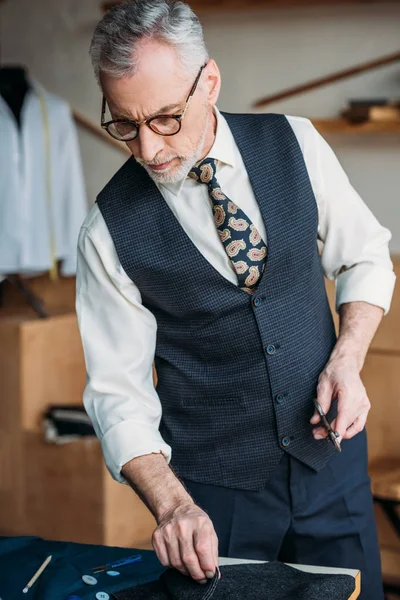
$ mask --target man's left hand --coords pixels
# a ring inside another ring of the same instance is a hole
[[[317,389],[317,399],[325,414],[330,410],[332,399],[337,398],[338,402],[338,412],[337,417],[331,424],[332,429],[340,434],[340,439],[349,439],[353,437],[364,429],[371,405],[360,377],[358,364],[347,357],[332,357],[319,377]],[[327,437],[327,430],[323,427],[319,426],[313,429],[314,438],[319,440]],[[310,422],[314,425],[319,425],[320,417],[316,410]]]

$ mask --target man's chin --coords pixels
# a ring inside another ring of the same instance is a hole
[[[168,164],[163,168],[159,169],[155,169],[148,165],[142,165],[146,170],[150,177],[157,183],[176,183],[180,181],[186,177],[190,169],[186,169],[180,159],[179,162],[175,161],[171,161],[172,164],[168,166]]]

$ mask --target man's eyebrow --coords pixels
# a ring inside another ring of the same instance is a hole
[[[174,103],[163,107],[156,112],[146,117],[146,121],[147,120],[154,117],[165,114],[170,114],[170,110],[171,111],[179,106],[179,103]],[[132,115],[127,114],[129,113],[124,114],[116,110],[114,114],[116,118],[134,120],[132,116]]]

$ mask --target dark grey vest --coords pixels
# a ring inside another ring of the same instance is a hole
[[[267,231],[268,261],[255,295],[251,296],[227,280],[206,260],[183,230],[147,173],[130,158],[99,195],[97,202],[112,237],[122,266],[141,292],[143,304],[155,315],[158,325],[155,362],[159,380],[157,389],[164,410],[160,428],[163,438],[172,448],[172,465],[178,475],[191,480],[247,490],[262,490],[285,451],[316,470],[321,469],[335,452],[331,443],[313,440],[310,423],[318,376],[326,363],[336,340],[317,245],[318,210],[300,147],[287,119],[281,115],[253,115],[225,114],[243,158]],[[239,206],[241,198],[231,197]]]

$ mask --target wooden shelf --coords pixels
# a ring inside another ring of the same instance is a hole
[[[336,119],[310,119],[320,133],[335,133],[356,134],[393,133],[400,134],[400,119],[395,121],[368,122],[356,125],[357,124],[350,124],[347,120],[338,118]]]

